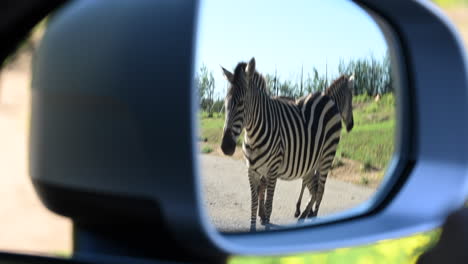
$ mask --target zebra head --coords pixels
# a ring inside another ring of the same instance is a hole
[[[245,72],[247,64],[244,62],[239,62],[234,71],[234,74],[222,67],[223,72],[225,77],[229,83],[229,86],[227,94],[225,98],[225,120],[221,148],[224,154],[230,156],[234,154],[236,146],[236,142],[244,127],[244,100],[246,92],[247,83],[246,72]]]
[[[339,110],[341,117],[345,124],[347,132],[351,131],[354,125],[353,116],[352,105],[352,101],[354,85],[354,75],[349,76],[347,75],[342,75],[337,79],[329,86],[325,92],[325,94],[331,97],[335,103]]]
[[[342,92],[342,100],[343,100],[341,112],[341,117],[343,120],[346,126],[346,131],[349,132],[353,129],[354,124],[353,111],[353,97],[354,79],[354,75],[350,75],[347,80],[346,85],[343,86],[341,90]]]
[[[344,120],[346,126],[347,132],[351,131],[354,125],[353,112],[352,101],[354,85],[354,75],[351,75],[348,79],[347,84],[343,90],[344,95],[345,99],[345,103],[343,107],[342,115],[342,119]]]

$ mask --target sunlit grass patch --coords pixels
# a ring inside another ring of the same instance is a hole
[[[416,263],[419,256],[436,244],[439,239],[441,230],[439,229],[431,231],[397,239],[385,240],[369,245],[338,249],[324,252],[313,252],[287,256],[234,256],[228,259],[228,264],[294,264],[317,263]]]
[[[433,0],[433,2],[434,2],[442,7],[451,7],[464,6],[468,6],[468,0]]]
[[[349,133],[343,131],[338,148],[338,153],[344,157],[361,162],[366,165],[365,169],[368,170],[371,168],[382,169],[388,164],[394,149],[394,143],[395,125],[393,120],[384,122],[356,127]]]
[[[64,258],[68,258],[72,257],[72,253],[67,251],[55,251],[57,252],[53,252],[51,255],[55,257]]]
[[[213,150],[213,148],[211,146],[207,145],[206,145],[202,147],[201,152],[205,154],[211,153]]]

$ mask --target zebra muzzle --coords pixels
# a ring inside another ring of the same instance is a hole
[[[233,138],[232,133],[230,129],[228,129],[224,132],[221,145],[221,150],[222,150],[224,154],[229,156],[233,155],[235,151],[236,143],[234,139]]]
[[[354,123],[352,119],[350,123],[346,125],[346,129],[348,133],[349,132],[353,129]]]

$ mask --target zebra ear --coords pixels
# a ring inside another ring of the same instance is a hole
[[[232,73],[227,70],[223,67],[221,66],[224,75],[227,80],[232,83],[234,79],[234,77]]]
[[[256,62],[255,63],[255,59],[256,58],[252,57],[247,66],[246,71],[249,76],[252,76],[254,74],[255,70]]]
[[[354,75],[353,73],[349,78],[348,81],[348,88],[351,90],[353,90],[354,86],[354,78],[355,80]]]

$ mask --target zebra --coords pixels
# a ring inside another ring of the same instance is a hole
[[[270,227],[270,217],[272,212],[273,198],[277,179],[286,180],[304,179],[312,178],[315,170],[322,171],[320,165],[327,166],[332,162],[327,159],[330,155],[334,156],[342,128],[341,122],[340,111],[333,101],[329,96],[318,93],[307,95],[295,101],[270,97],[264,76],[257,72],[255,59],[253,56],[249,62],[240,62],[235,66],[234,74],[222,67],[224,75],[230,85],[225,100],[225,120],[221,145],[221,149],[224,154],[230,156],[234,154],[237,138],[245,128],[245,134],[242,148],[248,169],[248,176],[251,193],[251,208],[250,229],[251,233],[256,230],[257,211],[267,231]],[[343,114],[348,132],[353,126],[352,107],[350,101],[344,104]],[[311,208],[308,204],[301,219],[310,213]],[[319,188],[324,188],[323,183]],[[311,191],[313,186],[308,186]]]
[[[347,133],[352,130],[354,124],[352,110],[349,114],[345,111],[353,108],[345,104],[352,104],[352,92],[354,88],[354,75],[348,76],[350,75],[343,74],[334,81],[322,94],[329,96],[333,100],[337,107],[343,120],[347,126]],[[307,215],[302,215],[300,219],[304,219],[306,217],[316,217],[323,195],[323,189],[318,189],[322,192],[318,192],[317,185],[321,184],[325,185],[326,179],[329,171],[330,171],[336,149],[335,147],[335,152],[331,152],[327,158],[323,160],[330,160],[330,162],[321,166],[319,173],[317,170],[311,178],[303,178],[300,194],[296,206],[296,211],[294,216],[297,218],[300,214],[300,209],[303,193],[306,186],[308,186],[310,194],[315,193],[311,199],[316,202],[316,206],[315,210],[308,210],[311,212]],[[351,120],[351,121],[347,123],[347,118]],[[351,115],[351,119],[346,115]]]
[[[344,87],[348,86],[352,91],[354,83],[354,76],[348,76],[344,74],[335,80],[323,93],[331,97],[338,106],[336,107],[340,108],[340,105],[345,102],[345,96],[353,95],[350,93],[345,93]],[[303,193],[306,186],[306,180],[303,179],[302,185],[300,193],[298,200],[296,204],[296,211],[294,216],[297,218],[300,214],[300,210]],[[297,100],[293,97],[287,96],[274,96],[273,98],[283,99],[282,100],[294,101]],[[319,175],[314,175],[314,179],[318,179]],[[307,217],[312,217],[316,215],[311,214]],[[321,200],[322,193],[319,198],[316,198]],[[328,170],[332,167],[330,166]],[[341,107],[343,109],[345,108]],[[314,172],[317,173],[317,171]]]

